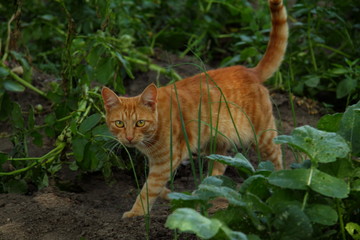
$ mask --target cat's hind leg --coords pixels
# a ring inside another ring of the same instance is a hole
[[[219,163],[221,162],[214,161],[212,165],[211,174],[213,176],[222,175],[224,174],[227,167],[227,165],[225,164]],[[227,155],[228,153],[228,147],[226,143],[224,142],[218,141],[217,144],[216,150],[216,154],[221,155]]]
[[[261,156],[261,157],[263,161],[270,160],[278,170],[283,168],[281,147],[279,144],[275,144],[273,140],[278,135],[277,132],[273,116],[269,123],[267,127],[267,128],[260,133],[258,135],[258,142],[256,147],[255,145],[255,150],[257,147],[260,152]]]

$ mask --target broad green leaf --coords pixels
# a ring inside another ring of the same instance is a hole
[[[306,77],[305,85],[309,86],[307,87],[311,87],[313,88],[317,87],[320,82],[320,78],[318,76],[312,75],[310,75]]]
[[[103,125],[99,125],[92,129],[92,135],[96,138],[94,139],[98,141],[101,140],[106,140],[104,141],[111,139],[113,136],[109,130],[106,124],[101,124]]]
[[[349,192],[349,188],[345,181],[327,174],[316,169],[314,169],[313,175],[311,181],[310,188],[315,191],[329,197],[340,198],[345,198],[347,197]]]
[[[357,85],[357,80],[349,77],[347,77],[341,81],[338,85],[336,91],[336,97],[339,99],[344,97],[348,95],[353,91],[356,89]]]
[[[93,47],[90,52],[86,58],[86,59],[90,66],[95,67],[96,67],[100,59],[102,59],[102,56],[105,51],[104,47],[100,45],[97,45]]]
[[[346,198],[349,192],[349,189],[346,183],[341,179],[332,176],[313,168],[311,169],[302,169],[286,170],[282,170],[272,173],[269,177],[269,182],[274,185],[285,188],[302,190],[306,190],[308,186],[314,191],[329,197],[340,198]]]
[[[317,204],[311,204],[310,206],[309,204],[305,210],[305,212],[312,222],[330,226],[335,224],[337,222],[338,218],[337,212],[334,209],[327,205]]]
[[[306,215],[301,209],[300,207],[296,206],[289,206],[277,214],[273,223],[274,226],[278,231],[273,235],[273,239],[300,240],[305,240],[312,239],[311,237],[313,232],[313,228],[309,219]]]
[[[350,234],[353,239],[354,240],[360,240],[360,225],[358,223],[350,222],[346,224],[345,228],[349,234]]]
[[[9,91],[14,92],[23,92],[25,89],[26,88],[22,85],[16,82],[9,80],[7,80],[3,82],[4,88]]]
[[[237,183],[230,178],[226,176],[209,176],[204,179],[201,184],[206,185],[206,184],[209,185],[229,187],[229,188],[236,189]]]
[[[97,82],[98,82],[105,85],[106,84],[107,84],[113,75],[114,73],[114,69],[115,65],[113,60],[110,58],[103,58],[105,59],[101,59],[100,61],[94,70],[95,70],[95,74]]]
[[[301,202],[304,196],[304,192],[303,191],[299,191],[288,189],[276,188],[278,189],[274,189],[270,198],[268,198],[267,202],[273,211],[277,212],[282,210],[283,209],[287,207],[285,206],[295,205],[300,207],[302,206],[302,202]]]
[[[353,182],[352,183],[351,190],[354,191],[360,191],[360,179],[357,179]]]
[[[200,184],[198,188],[198,190],[196,190],[195,194],[200,196],[203,199],[208,199],[218,197],[222,197],[226,198],[229,202],[231,204],[238,206],[245,207],[246,205],[242,200],[242,198],[240,194],[236,191],[230,188],[226,187],[220,187],[212,185],[204,184]]]
[[[188,208],[179,208],[181,209],[176,209],[173,213],[168,216],[165,226],[171,229],[178,229],[182,232],[190,232],[194,233],[199,237],[205,239],[209,239],[216,235],[222,225],[220,221],[216,219],[210,219],[203,216],[195,210]]]
[[[43,146],[43,136],[38,132],[40,131],[32,131],[31,134],[30,134],[33,139],[33,143],[38,146],[40,147]]]
[[[256,212],[260,212],[266,215],[268,215],[272,213],[272,209],[265,203],[256,195],[251,193],[246,193],[243,197],[244,202],[246,202],[247,203],[249,208],[254,211]]]
[[[80,137],[78,138],[73,138],[72,143],[72,147],[76,161],[79,162],[81,162],[83,159],[84,155],[85,147],[88,142],[89,141],[85,138]]]
[[[102,168],[103,163],[106,159],[108,156],[104,149],[101,148],[97,143],[93,143],[90,148],[91,156],[91,160],[90,169],[91,171],[95,171],[100,170],[101,166]]]
[[[276,137],[274,141],[279,144],[287,143],[287,144],[300,150],[307,154],[311,159],[312,161],[325,163],[334,161],[338,158],[342,158],[346,157],[350,150],[348,145],[344,139],[336,133],[332,133],[321,131],[309,126],[303,126],[298,128],[294,129],[291,136],[283,135]]]
[[[197,195],[193,195],[182,193],[176,192],[172,192],[168,194],[168,197],[172,200],[178,200],[189,201],[200,200],[200,197]]]
[[[352,151],[354,155],[360,156],[360,104],[360,100],[358,103],[347,108],[341,120],[340,128],[338,132],[339,136],[340,135],[350,142],[352,147]]]
[[[268,187],[269,186],[267,178],[261,175],[255,175],[246,179],[241,185],[240,192],[243,193],[251,193],[256,195],[260,198],[263,199],[269,196],[270,193]]]
[[[25,127],[24,124],[24,120],[21,109],[20,105],[18,103],[14,103],[13,106],[13,108],[11,114],[12,119],[11,119],[13,122],[15,127],[19,129],[23,129]]]
[[[9,75],[9,70],[5,68],[0,66],[0,78],[3,78]]]
[[[333,114],[329,114],[324,116],[318,121],[317,126],[318,129],[323,131],[332,132],[336,132],[338,131],[340,127],[340,123],[343,116],[343,113],[337,113]]]
[[[213,154],[207,157],[209,159],[220,162],[221,163],[235,167],[241,171],[242,171],[248,174],[251,174],[255,172],[255,170],[251,163],[240,153],[238,153],[233,157],[225,156],[221,155]]]
[[[319,165],[318,170],[319,170],[337,178],[344,179],[354,177],[354,172],[355,170],[353,165],[353,161],[350,159],[337,159],[337,161],[329,163]]]
[[[113,53],[116,57],[122,64],[125,70],[129,77],[133,79],[135,78],[133,74],[132,75],[131,67],[129,63],[121,54],[117,52],[113,52]]]
[[[308,182],[310,172],[309,169],[296,169],[292,170],[282,170],[274,172],[269,176],[269,183],[280,187],[292,189],[302,190],[306,190],[307,188],[307,180]]]
[[[229,240],[248,240],[247,236],[243,233],[242,232],[234,231],[227,227],[223,225],[221,228],[226,236],[227,236]]]
[[[275,171],[275,169],[274,164],[270,161],[264,161],[260,162],[257,169],[255,170],[258,172],[271,172]]]
[[[97,113],[94,114],[88,117],[80,124],[79,131],[80,132],[84,134],[93,128],[101,119],[101,114]]]

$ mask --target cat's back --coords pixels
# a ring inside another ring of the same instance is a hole
[[[254,97],[259,95],[268,94],[267,90],[263,85],[254,69],[245,67],[240,65],[239,65],[212,70],[189,77],[175,83],[176,87],[176,92],[174,85],[170,85],[160,88],[161,94],[165,97],[169,97],[172,92],[177,94],[180,99],[192,101],[194,103],[195,99],[199,99],[200,96],[204,96],[209,94],[215,97],[224,94],[227,99],[237,102],[249,100]]]

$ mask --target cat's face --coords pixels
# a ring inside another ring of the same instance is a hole
[[[150,85],[145,89],[143,93],[138,96],[129,98],[122,97],[118,97],[114,92],[107,88],[103,88],[102,95],[106,111],[106,120],[110,130],[118,139],[121,143],[129,147],[144,146],[151,144],[151,140],[155,133],[157,128],[157,111],[156,107],[157,93],[157,89],[154,85]]]

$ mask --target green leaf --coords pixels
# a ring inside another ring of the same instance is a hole
[[[86,59],[90,66],[91,65],[92,67],[96,67],[100,59],[102,59],[102,56],[105,51],[104,47],[100,45],[96,45],[95,47],[94,45],[90,52],[87,56]]]
[[[230,188],[226,187],[221,187],[212,185],[204,184],[200,184],[198,188],[199,189],[195,191],[195,194],[199,195],[202,199],[209,199],[217,197],[222,197],[226,198],[229,202],[231,204],[238,206],[245,207],[246,205],[242,200],[242,198],[240,194],[236,191]]]
[[[349,188],[345,181],[327,174],[316,169],[314,169],[314,172],[311,181],[310,188],[315,191],[329,197],[340,198],[345,198],[348,196],[349,192]]]
[[[9,75],[9,70],[6,68],[0,66],[0,78],[3,78]]]
[[[312,127],[308,126],[304,126],[294,129],[291,136],[282,135],[275,138],[275,143],[281,144],[286,143],[293,147],[298,149],[305,153],[310,157],[312,161],[319,162],[323,162],[323,163],[336,161],[337,158],[342,158],[346,157],[350,150],[348,145],[342,137],[335,133],[330,133],[318,130]]]
[[[23,129],[25,127],[24,124],[24,117],[23,119],[21,108],[19,104],[18,103],[14,103],[13,106],[12,113],[11,111],[12,120],[14,124],[15,127],[19,129]]]
[[[251,193],[257,195],[259,198],[264,199],[269,196],[268,182],[267,178],[261,175],[255,175],[246,179],[241,185],[240,192],[243,193]]]
[[[214,237],[219,230],[222,224],[219,220],[215,219],[210,219],[203,216],[199,213],[192,209],[188,208],[179,208],[181,209],[176,209],[173,213],[168,216],[165,226],[171,229],[178,229],[182,232],[190,232],[194,233],[199,237],[205,239],[209,239],[212,237]]]
[[[23,92],[25,89],[26,88],[22,85],[16,82],[9,80],[7,80],[3,82],[4,88],[9,91],[14,92]]]
[[[243,233],[242,232],[234,231],[227,227],[226,226],[222,226],[221,228],[224,233],[228,238],[230,240],[248,240],[247,236]]]
[[[88,117],[80,124],[79,131],[80,132],[83,134],[84,134],[93,128],[101,119],[101,114],[97,113],[94,114]]]
[[[339,99],[344,97],[348,95],[353,91],[356,89],[357,85],[357,80],[349,77],[347,77],[339,83],[336,90],[336,97]]]
[[[132,75],[131,67],[129,63],[121,54],[117,52],[113,52],[117,58],[122,64],[125,70],[129,77],[133,79],[135,78],[133,74]]]
[[[323,131],[332,132],[336,132],[338,131],[340,127],[340,123],[343,116],[343,114],[341,113],[336,113],[331,115],[329,114],[324,116],[318,121],[317,126],[318,129]]]
[[[270,161],[263,161],[261,162],[260,162],[257,169],[255,170],[258,172],[270,172],[268,173],[275,171],[275,169],[274,164]]]
[[[360,191],[360,179],[357,179],[353,182],[352,182],[351,186],[351,190],[354,191]]]
[[[105,141],[111,139],[113,136],[106,124],[101,124],[103,125],[99,125],[92,129],[92,135],[96,138],[94,139],[98,141],[103,140]]]
[[[102,58],[96,67],[95,70],[95,74],[97,82],[98,82],[105,85],[106,84],[110,81],[114,73],[114,69],[115,65],[112,59],[110,58]]]
[[[243,172],[247,173],[248,174],[253,174],[255,171],[254,167],[252,165],[241,153],[237,153],[234,157],[225,156],[221,155],[213,154],[207,157],[207,158],[227,165],[232,166],[238,169]]]
[[[313,229],[310,221],[306,214],[302,211],[300,207],[296,206],[292,206],[290,205],[280,212],[278,214],[275,218],[273,224],[278,231],[273,235],[272,239],[295,240],[304,240],[313,239],[311,238],[313,231]]]
[[[340,135],[350,142],[352,147],[352,151],[354,155],[360,156],[360,109],[360,100],[358,103],[347,108],[341,120],[340,129],[339,128],[338,134]]]
[[[285,188],[301,190],[306,190],[307,188],[307,181],[309,177],[310,172],[309,169],[295,169],[293,170],[282,170],[274,172],[269,176],[269,183],[274,185],[277,186]]]
[[[172,200],[178,200],[189,201],[200,200],[200,197],[197,195],[192,195],[184,193],[172,192],[168,194],[168,197]]]
[[[243,199],[248,205],[248,207],[252,210],[256,212],[260,212],[266,215],[268,215],[272,214],[272,209],[265,203],[256,195],[251,193],[248,193],[244,195]]]
[[[85,147],[87,144],[88,143],[88,139],[80,137],[76,138],[73,138],[72,143],[72,147],[76,161],[79,162],[83,161]]]
[[[302,191],[293,190],[280,188],[277,188],[273,190],[271,197],[267,199],[267,202],[271,209],[276,212],[281,211],[287,206],[294,205],[301,207],[302,203],[298,200],[302,200],[304,196],[304,192]]]
[[[334,209],[327,205],[319,204],[311,204],[310,206],[309,204],[305,210],[305,212],[312,222],[330,226],[336,224],[338,217],[337,213]]]
[[[349,234],[350,234],[353,239],[354,240],[360,240],[360,225],[356,223],[352,222],[350,222],[346,224],[345,228]]]
[[[314,88],[318,86],[320,82],[320,78],[319,77],[314,75],[311,75],[306,77],[305,86],[306,84],[309,88],[310,87]]]
[[[40,147],[43,146],[43,136],[38,132],[40,131],[32,131],[31,134],[30,134],[33,139],[33,143],[38,146]]]
[[[311,169],[305,169],[283,170],[278,171],[272,173],[269,177],[269,183],[281,187],[285,188],[301,190],[306,190],[308,186],[314,191],[329,197],[340,198],[346,198],[349,192],[349,188],[345,182],[341,179],[337,178],[313,168]]]

